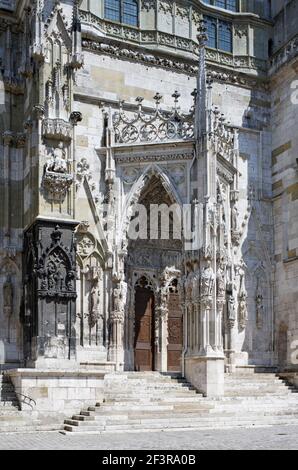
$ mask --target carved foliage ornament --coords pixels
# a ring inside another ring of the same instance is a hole
[[[143,10],[146,10],[147,12],[151,10],[152,9],[154,9],[156,4],[156,0],[142,0],[141,6]]]

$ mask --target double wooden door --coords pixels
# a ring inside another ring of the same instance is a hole
[[[168,337],[167,358],[168,372],[181,372],[181,366],[183,343],[183,321],[182,312],[179,295],[177,291],[173,291],[169,293],[168,312]]]
[[[135,371],[150,371],[154,370],[154,294],[149,288],[137,287],[135,294],[135,342],[134,346],[135,354]]]
[[[137,287],[135,293],[135,330],[134,355],[135,371],[150,371],[154,370],[154,355],[155,351],[154,340],[155,329],[154,320],[154,294],[149,288]],[[182,312],[178,293],[174,291],[169,293],[168,314],[168,327],[167,368],[169,372],[181,372],[181,363],[183,344],[183,323]]]

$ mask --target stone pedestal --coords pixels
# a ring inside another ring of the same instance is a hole
[[[207,397],[215,397],[224,395],[224,356],[192,356],[190,357],[185,357],[185,371],[184,371],[186,379],[200,392]]]
[[[75,330],[76,312],[76,267],[74,231],[77,223],[73,221],[56,221],[46,220],[39,218],[26,233],[25,238],[24,263],[24,304],[22,317],[24,329],[25,361],[27,367],[48,368],[47,362],[55,367],[72,368],[76,359],[76,334]]]

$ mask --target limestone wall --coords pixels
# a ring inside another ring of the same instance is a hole
[[[276,323],[276,344],[279,363],[291,366],[291,346],[298,334],[298,295],[297,291],[298,269],[298,194],[297,171],[297,150],[298,142],[297,131],[298,105],[292,102],[293,89],[291,85],[297,78],[297,67],[288,65],[282,69],[272,80],[272,180],[274,215],[275,278],[274,299]]]

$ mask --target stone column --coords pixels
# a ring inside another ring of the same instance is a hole
[[[159,357],[159,369],[162,373],[167,371],[167,358],[168,336],[168,290],[166,286],[162,286],[160,290],[160,294],[159,299],[160,303],[158,309],[158,322],[159,326],[158,330],[159,336],[158,343],[160,348]]]
[[[211,346],[210,341],[210,332],[211,312],[214,307],[215,287],[215,275],[211,265],[211,261],[208,257],[203,260],[205,265],[201,272],[200,281],[200,293],[199,300],[195,306],[199,313],[199,350],[196,354],[195,352],[185,358],[185,376],[198,390],[206,396],[222,396],[224,393],[224,357],[221,351]],[[219,325],[214,325],[217,339],[219,335]],[[216,321],[219,321],[217,316]]]
[[[116,370],[120,371],[124,369],[124,322],[126,305],[127,293],[127,284],[122,280],[117,282],[117,284],[113,291],[113,309],[110,315],[110,332],[109,355],[109,360],[116,363]]]
[[[120,371],[124,369],[124,358],[123,337],[124,313],[119,311],[113,311],[110,316],[110,334],[109,357],[109,361],[116,363],[116,370]]]

